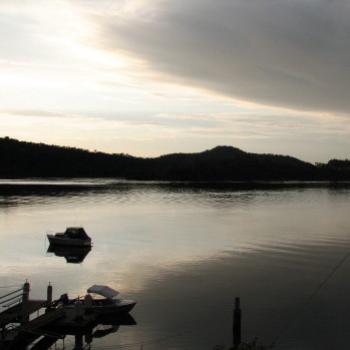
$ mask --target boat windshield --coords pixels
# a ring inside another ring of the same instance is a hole
[[[65,234],[66,235],[70,238],[77,239],[90,239],[83,228],[67,228]]]

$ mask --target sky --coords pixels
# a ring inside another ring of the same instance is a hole
[[[350,2],[346,0],[52,0],[1,0],[0,5],[0,136],[9,136],[23,140],[78,147],[114,153],[125,153],[147,157],[176,152],[198,152],[220,145],[231,145],[250,152],[288,154],[310,162],[325,162],[332,158],[350,158]]]

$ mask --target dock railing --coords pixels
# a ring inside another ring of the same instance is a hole
[[[29,291],[25,290],[26,283],[24,286],[16,290],[14,290],[5,294],[0,296],[0,305],[1,309],[0,310],[0,314],[7,309],[21,303],[25,298],[25,294],[29,294]]]

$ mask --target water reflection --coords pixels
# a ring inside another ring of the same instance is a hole
[[[134,314],[138,322],[137,327],[124,328],[122,333],[94,339],[94,349],[115,348],[123,344],[146,343],[156,339],[166,339],[162,342],[149,345],[154,350],[167,348],[199,350],[212,349],[215,344],[231,345],[232,308],[235,295],[241,297],[243,313],[243,335],[246,340],[257,336],[266,344],[271,342],[337,262],[350,248],[349,232],[350,220],[348,213],[350,191],[348,187],[339,188],[316,184],[309,187],[297,185],[255,188],[181,184],[123,184],[97,188],[40,189],[34,188],[27,191],[17,188],[13,194],[9,188],[4,196],[0,190],[0,201],[10,204],[0,210],[0,279],[2,286],[29,278],[34,284],[33,294],[40,295],[41,288],[50,280],[54,283],[58,293],[80,294],[93,283],[107,284],[126,293],[139,302]],[[318,295],[278,345],[278,349],[325,349],[346,347],[349,325],[346,309],[350,307],[348,297],[350,290],[350,262],[347,262]],[[47,259],[43,231],[60,226],[85,226],[94,241],[94,247],[82,264],[67,264],[64,259]]]
[[[72,264],[82,263],[91,250],[91,246],[83,247],[74,247],[56,245],[50,244],[47,251],[48,253],[52,253],[56,256],[65,258],[67,263],[74,263]]]
[[[128,314],[121,316],[100,316],[97,321],[85,327],[55,327],[55,326],[44,329],[44,331],[53,332],[60,336],[62,338],[68,336],[66,335],[74,336],[74,340],[74,344],[71,344],[74,350],[90,349],[86,346],[91,346],[96,339],[100,340],[103,338],[113,334],[113,335],[118,336],[114,333],[117,333],[121,326],[132,326],[136,325],[136,321],[134,319],[130,314]]]
[[[102,316],[87,325],[81,327],[78,325],[75,327],[62,327],[55,324],[37,329],[29,335],[23,334],[18,336],[14,340],[6,342],[3,346],[7,350],[49,350],[54,346],[55,349],[65,349],[67,345],[73,350],[91,349],[95,340],[104,338],[113,334],[116,335],[121,326],[131,326],[136,325],[136,322],[132,316],[128,314],[124,315]]]

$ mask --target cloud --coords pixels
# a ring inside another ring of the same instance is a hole
[[[112,51],[124,50],[147,61],[153,70],[170,76],[175,80],[203,88],[236,98],[259,103],[304,110],[328,111],[348,114],[350,110],[350,23],[350,2],[343,0],[295,0],[291,1],[271,0],[188,0],[184,1],[154,0],[150,8],[145,1],[140,2],[143,6],[136,6],[137,11],[126,13],[118,10],[92,15],[100,30],[100,44]],[[133,0],[133,4],[139,3]]]

